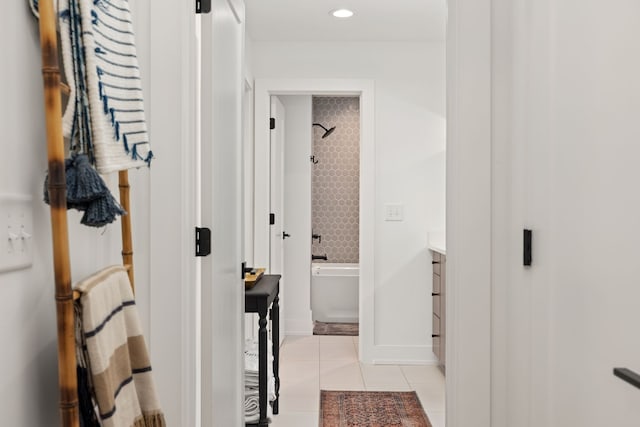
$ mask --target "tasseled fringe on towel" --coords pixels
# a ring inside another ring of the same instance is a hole
[[[148,144],[148,134],[144,121],[144,108],[132,26],[129,18],[130,11],[126,0],[68,0],[70,9],[62,11],[61,20],[71,23],[66,26],[71,40],[69,52],[63,49],[63,54],[73,66],[65,71],[73,76],[76,100],[65,114],[65,124],[69,129],[72,145],[77,142],[90,157],[91,161],[101,173],[138,167],[145,163],[149,167],[153,157],[149,146],[136,148],[132,145],[143,140]],[[120,21],[125,28],[120,25],[116,28],[108,25],[103,20],[105,16]],[[122,154],[118,154],[110,148],[118,141],[123,149]],[[110,48],[103,46],[105,42],[119,44]],[[110,121],[112,132],[107,132],[107,125]],[[29,0],[33,6],[39,0]],[[91,31],[99,26],[102,31]],[[112,55],[119,55],[117,62]],[[132,138],[133,133],[141,136]],[[112,79],[117,79],[115,86]]]
[[[166,422],[163,413],[156,413],[154,414],[144,414],[142,418],[138,418],[132,427],[166,427]]]
[[[154,157],[153,152],[150,150],[147,154],[146,158],[141,157],[138,153],[137,149],[137,145],[141,145],[148,144],[148,142],[143,142],[139,143],[133,144],[133,149],[131,150],[132,154],[132,158],[135,160],[143,160],[150,167],[151,162]],[[125,141],[126,144],[126,135],[124,135]],[[128,145],[125,146],[128,148]]]
[[[148,142],[141,142],[132,144],[133,148],[130,147],[129,141],[126,133],[121,132],[120,123],[116,118],[115,109],[109,106],[109,97],[105,92],[104,86],[103,82],[99,81],[98,84],[99,97],[102,101],[104,114],[110,117],[111,124],[114,128],[114,135],[116,140],[118,141],[122,140],[123,146],[125,153],[129,154],[133,160],[143,160],[149,167],[154,157],[153,152],[150,150],[144,158],[140,156],[137,149],[137,145],[143,144],[148,144]],[[104,72],[101,68],[97,69],[98,78],[100,79]],[[95,48],[95,52],[98,54],[106,53],[99,48]],[[143,132],[134,132],[138,134]]]

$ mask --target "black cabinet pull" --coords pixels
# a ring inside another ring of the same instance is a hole
[[[440,335],[438,334],[432,334],[432,338],[440,337]]]
[[[432,261],[432,264],[440,264],[440,262],[438,261]]]
[[[434,296],[438,296],[441,294],[439,293],[433,293],[430,295]]]
[[[625,368],[614,368],[613,374],[617,377],[637,388],[640,388],[640,375],[632,370]]]

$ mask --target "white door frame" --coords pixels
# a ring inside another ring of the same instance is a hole
[[[446,378],[447,392],[446,422],[448,427],[488,427],[492,425],[492,403],[504,401],[503,388],[498,389],[495,375],[506,368],[499,366],[492,372],[492,347],[492,319],[493,276],[492,265],[493,252],[500,241],[493,239],[492,227],[494,218],[492,185],[493,161],[493,137],[492,133],[493,105],[492,21],[494,0],[448,0],[447,49],[447,291],[447,374]]]
[[[199,427],[201,366],[200,357],[200,299],[199,262],[193,253],[194,237],[193,231],[199,217],[198,159],[197,144],[197,104],[196,75],[198,67],[195,16],[192,3],[177,3],[172,0],[155,0],[149,3],[150,41],[150,69],[149,82],[151,96],[147,98],[149,109],[150,135],[157,158],[149,171],[151,183],[148,197],[150,216],[148,220],[150,253],[137,256],[148,255],[150,260],[150,324],[149,339],[151,356],[161,401],[169,424]],[[139,219],[141,225],[145,219]]]
[[[361,101],[360,208],[360,278],[359,301],[360,334],[359,338],[360,360],[371,363],[374,359],[374,267],[375,197],[375,86],[373,80],[337,79],[256,79],[255,84],[255,199],[254,262],[256,266],[269,265],[269,184],[270,168],[269,145],[270,131],[269,126],[270,96],[275,95],[346,95],[359,96]]]

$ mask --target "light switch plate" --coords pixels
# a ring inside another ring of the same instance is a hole
[[[34,243],[33,228],[32,197],[27,195],[0,195],[0,273],[32,267],[33,261],[33,247]]]
[[[385,221],[404,221],[404,204],[385,204]]]

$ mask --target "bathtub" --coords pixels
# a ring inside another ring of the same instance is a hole
[[[357,323],[359,319],[359,265],[346,263],[341,264],[331,263],[312,263],[311,280],[311,299],[312,317],[314,321],[327,322],[338,322]]]

